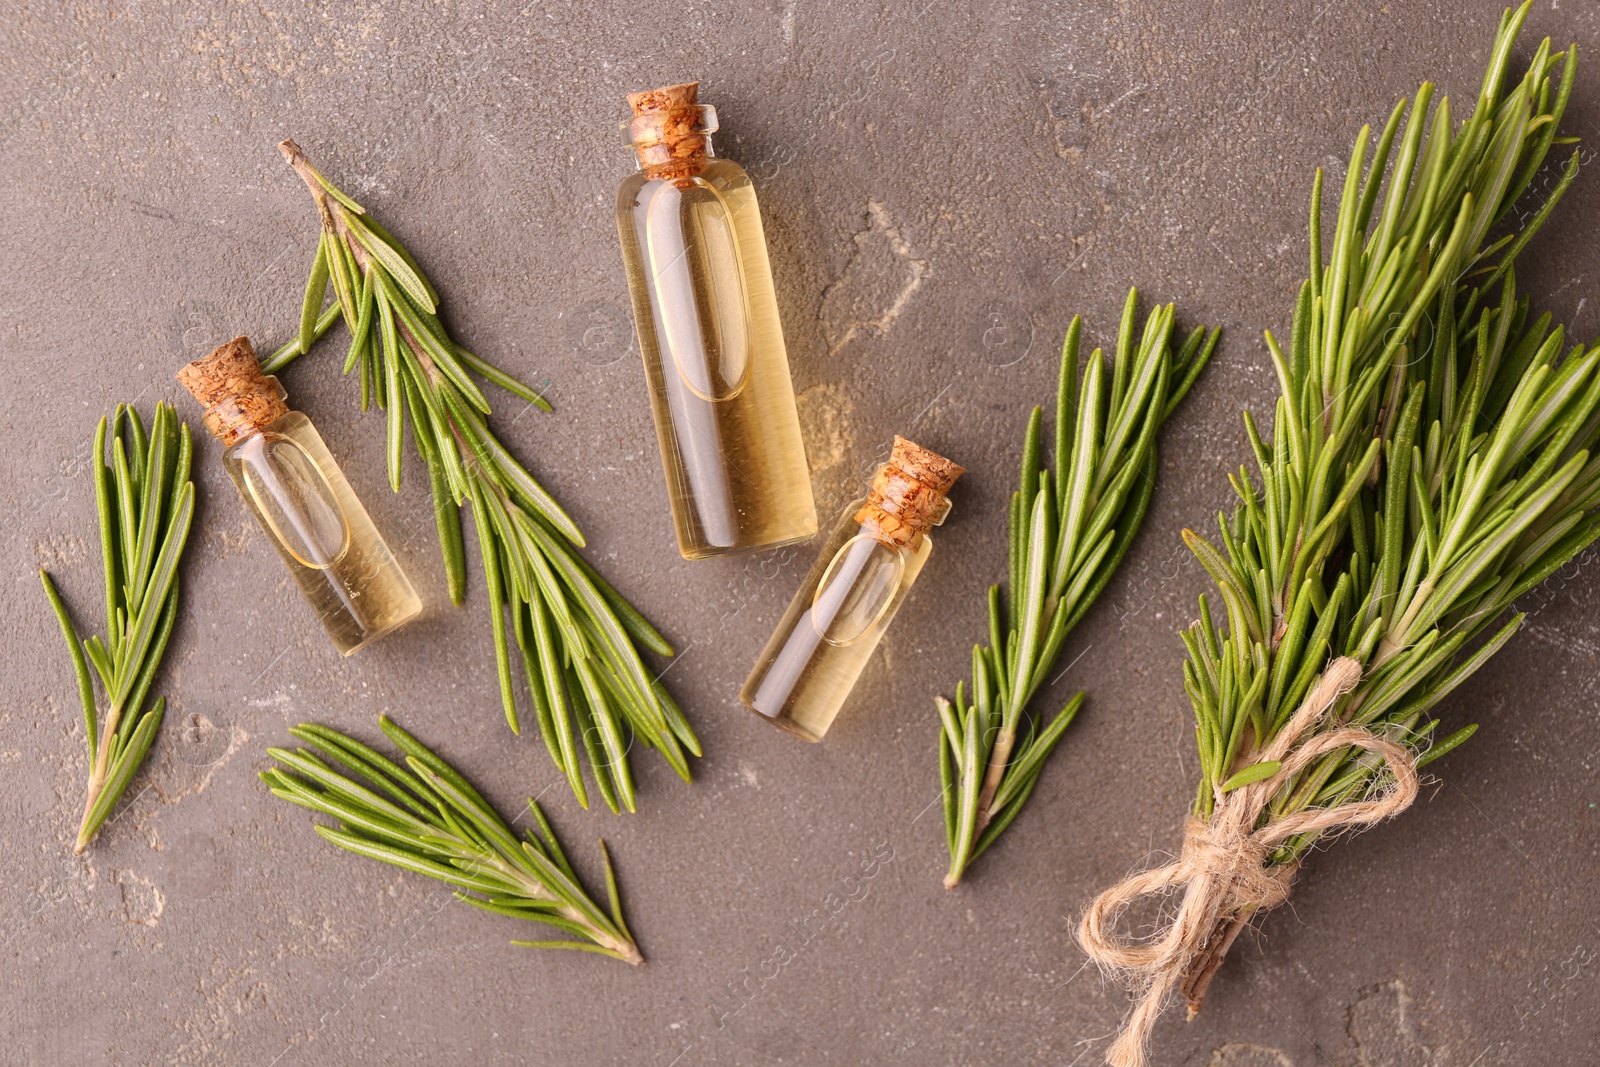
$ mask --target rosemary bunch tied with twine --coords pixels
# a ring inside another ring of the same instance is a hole
[[[1432,708],[1504,646],[1522,621],[1512,602],[1600,536],[1600,351],[1573,347],[1517,294],[1513,264],[1578,172],[1575,152],[1541,206],[1518,227],[1512,215],[1551,148],[1576,72],[1576,52],[1554,53],[1543,40],[1521,80],[1507,76],[1511,51],[1529,7],[1503,16],[1476,108],[1457,130],[1442,99],[1429,122],[1430,84],[1396,107],[1375,142],[1363,128],[1351,158],[1326,263],[1321,248],[1321,173],[1312,186],[1309,278],[1299,291],[1287,354],[1265,334],[1281,388],[1270,445],[1244,416],[1256,468],[1232,479],[1241,503],[1219,523],[1220,547],[1188,531],[1185,539],[1218,587],[1225,624],[1203,596],[1198,620],[1186,631],[1185,685],[1194,708],[1202,776],[1181,856],[1168,866],[1134,875],[1093,902],[1079,934],[1090,957],[1128,977],[1141,996],[1107,1059],[1120,1067],[1142,1064],[1145,1040],[1169,993],[1181,987],[1193,1015],[1233,941],[1252,917],[1284,901],[1305,850],[1327,835],[1371,825],[1409,807],[1418,790],[1417,769],[1469,738],[1471,725],[1438,740]],[[1150,939],[1129,943],[1113,931],[1120,913],[1139,897],[1184,891],[1170,925]]]
[[[574,550],[585,543],[577,525],[499,440],[488,425],[490,407],[474,375],[548,411],[550,406],[538,393],[453,341],[438,314],[439,296],[409,252],[359,205],[315,170],[292,139],[278,146],[312,193],[322,230],[302,306],[299,334],[268,359],[263,369],[272,374],[309,349],[337,317],[342,317],[351,335],[343,370],[360,375],[363,411],[374,400],[386,413],[390,486],[399,491],[405,423],[427,468],[450,595],[457,605],[465,598],[465,556],[460,511],[468,505],[476,528],[488,595],[501,702],[512,731],[521,732],[511,669],[511,644],[518,652],[541,738],[584,807],[589,797],[580,765],[580,745],[602,798],[612,811],[636,809],[627,733],[658,752],[685,781],[691,779],[686,754],[700,755],[700,743],[676,704],[643,663],[639,648],[671,656],[672,645]],[[335,299],[321,311],[330,286]]]
[[[317,824],[318,835],[343,849],[446,882],[457,888],[457,899],[494,913],[551,926],[577,938],[511,942],[521,946],[595,952],[638,965],[645,962],[623,917],[610,855],[601,840],[609,907],[604,911],[590,899],[538,804],[530,798],[527,805],[537,827],[519,839],[508,824],[462,775],[387,717],[379,717],[382,731],[403,755],[404,767],[359,741],[326,727],[304,723],[289,732],[309,748],[267,750],[280,765],[260,774],[276,797],[340,820],[338,828]]]
[[[1012,494],[1009,512],[1008,597],[997,583],[989,591],[989,645],[974,647],[971,684],[958,684],[954,703],[936,698],[942,725],[939,755],[950,866],[944,882],[954,889],[965,870],[1011,823],[1031,795],[1045,762],[1082,705],[1081,692],[1045,724],[1033,724],[1021,735],[1023,712],[1049,674],[1067,636],[1104,589],[1137,534],[1152,493],[1158,463],[1156,433],[1185,396],[1214,351],[1220,331],[1196,328],[1174,349],[1174,308],[1170,303],[1150,311],[1136,340],[1137,290],[1129,291],[1109,372],[1100,348],[1089,354],[1079,383],[1081,317],[1073,318],[1063,345],[1054,415],[1053,471],[1044,467],[1042,409],[1034,407],[1025,434],[1018,490]]]
[[[179,595],[178,568],[192,523],[195,493],[190,478],[192,447],[188,428],[166,403],[158,403],[149,432],[133,407],[118,404],[109,420],[101,418],[93,442],[92,474],[99,521],[107,633],[81,639],[47,571],[39,574],[69,651],[82,707],[90,768],[83,814],[73,852],[83,853],[113,810],[142,764],[164,717],[165,697],[145,703],[175,623]],[[108,702],[103,718],[98,712],[93,680],[97,675]]]

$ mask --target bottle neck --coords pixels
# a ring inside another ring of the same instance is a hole
[[[882,543],[915,550],[931,528],[942,524],[952,507],[946,494],[965,469],[952,461],[897,435],[890,460],[878,468],[873,477],[869,494],[855,517],[865,530]]]
[[[627,142],[634,150],[641,169],[652,179],[672,179],[692,177],[699,173],[714,156],[711,136],[718,128],[715,108],[708,105],[687,105],[645,111],[636,115],[622,126]]]
[[[649,179],[684,179],[698,175],[712,156],[710,135],[718,129],[717,113],[712,106],[698,104],[698,82],[687,82],[629,94],[628,101],[632,118],[622,126],[626,140],[634,149],[645,174]]]
[[[285,391],[274,376],[263,376],[263,383],[271,388],[248,396],[237,396],[225,398],[205,407],[201,420],[208,430],[227,447],[260,433],[289,413]]]

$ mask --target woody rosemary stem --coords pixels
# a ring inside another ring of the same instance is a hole
[[[1014,727],[1006,726],[999,731],[986,770],[977,804],[976,829],[981,833],[990,823],[993,817],[992,804],[1008,766],[1016,735]]]
[[[92,821],[94,810],[104,790],[109,770],[111,742],[121,721],[122,711],[120,706],[113,705],[107,713],[101,742],[94,760],[87,786],[84,810],[74,848],[74,854],[82,854],[86,849],[95,831]]]

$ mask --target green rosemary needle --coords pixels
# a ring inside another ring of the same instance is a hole
[[[576,524],[490,430],[488,405],[474,375],[548,411],[544,397],[453,341],[438,315],[439,295],[409,252],[362,208],[315,169],[292,140],[278,147],[312,192],[322,229],[302,307],[298,334],[263,365],[272,374],[305,352],[341,316],[352,335],[343,369],[360,374],[363,411],[374,401],[386,412],[388,468],[392,488],[400,486],[406,422],[428,472],[451,599],[459,605],[465,596],[465,556],[460,513],[463,504],[473,513],[487,588],[501,701],[511,730],[521,732],[510,658],[514,643],[543,742],[582,805],[589,803],[579,755],[580,745],[600,794],[611,811],[636,809],[627,733],[658,752],[686,782],[691,777],[686,754],[702,754],[696,735],[673,700],[642,662],[640,647],[671,656],[672,646],[574,550],[585,542]],[[334,303],[321,310],[330,286]]]
[[[180,422],[169,405],[159,402],[149,433],[134,408],[118,404],[109,420],[101,418],[94,438],[92,467],[105,589],[106,636],[80,637],[47,571],[38,572],[71,656],[83,713],[90,769],[84,811],[73,851],[82,854],[108,818],[144,760],[164,716],[165,697],[144,704],[175,624],[179,593],[178,568],[192,521],[194,492],[190,479],[191,443],[187,424]],[[90,666],[105,695],[107,707],[103,717],[99,713]]]
[[[310,748],[267,750],[280,765],[260,774],[276,797],[339,820],[339,827],[315,826],[321,837],[346,850],[455,885],[457,898],[484,910],[553,927],[577,939],[514,940],[515,945],[595,952],[638,965],[645,962],[623,917],[612,860],[601,840],[609,908],[602,910],[587,894],[536,801],[527,802],[536,827],[519,840],[509,825],[462,775],[386,717],[380,717],[381,730],[403,753],[404,767],[359,741],[326,727],[304,723],[289,732]]]
[[[1043,467],[1042,408],[1034,407],[1025,433],[1019,487],[1012,495],[1009,514],[1009,596],[996,584],[989,589],[990,644],[974,647],[971,684],[959,683],[953,703],[937,698],[942,727],[939,754],[950,865],[944,885],[955,888],[965,870],[1009,825],[1030,797],[1047,758],[1082,705],[1083,693],[1076,694],[1050,721],[1019,736],[1024,710],[1049,674],[1067,636],[1105,588],[1136,535],[1150,499],[1157,470],[1157,433],[1190,389],[1213,352],[1220,331],[1195,328],[1175,352],[1172,345],[1174,310],[1170,303],[1150,311],[1136,342],[1137,290],[1130,290],[1124,308],[1115,356],[1109,371],[1099,348],[1090,354],[1079,385],[1080,318],[1074,317],[1063,344],[1054,417],[1054,471]]]

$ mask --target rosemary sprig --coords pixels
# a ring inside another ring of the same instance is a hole
[[[1546,315],[1531,323],[1512,266],[1578,173],[1577,153],[1531,216],[1512,214],[1544,163],[1573,84],[1577,52],[1554,53],[1544,39],[1521,80],[1508,77],[1509,59],[1530,4],[1503,15],[1475,109],[1457,129],[1446,99],[1428,116],[1432,85],[1397,105],[1377,139],[1364,127],[1352,152],[1327,262],[1322,251],[1320,170],[1312,184],[1309,277],[1298,294],[1287,355],[1269,330],[1265,339],[1281,386],[1270,445],[1244,417],[1257,473],[1244,466],[1233,482],[1241,503],[1219,522],[1221,548],[1187,530],[1184,538],[1217,585],[1226,619],[1221,625],[1202,596],[1199,619],[1186,632],[1185,686],[1195,710],[1201,777],[1183,852],[1172,864],[1133,875],[1095,900],[1078,933],[1088,955],[1132,980],[1141,997],[1106,1056],[1116,1067],[1143,1067],[1145,1041],[1170,991],[1181,990],[1193,1016],[1238,933],[1260,912],[1284,902],[1300,858],[1323,834],[1369,825],[1406,808],[1417,793],[1416,769],[1468,739],[1471,725],[1435,742],[1435,706],[1505,645],[1522,621],[1512,602],[1600,536],[1600,352],[1566,346]],[[1132,901],[1178,888],[1184,898],[1162,930],[1131,945],[1110,930]]]
[[[280,765],[260,774],[276,797],[337,819],[340,827],[315,826],[321,837],[346,850],[455,885],[457,898],[486,911],[552,926],[578,939],[513,940],[515,945],[595,952],[638,965],[645,962],[623,917],[610,855],[601,840],[609,907],[603,911],[587,894],[536,801],[527,802],[536,827],[519,840],[509,825],[460,774],[387,717],[379,717],[382,730],[403,755],[405,767],[364,744],[325,726],[302,724],[289,732],[310,748],[267,750]]]
[[[1447,98],[1426,121],[1432,86],[1423,84],[1400,137],[1407,101],[1396,106],[1365,168],[1370,129],[1357,136],[1327,264],[1321,259],[1321,173],[1312,185],[1310,278],[1300,289],[1287,356],[1269,330],[1265,338],[1281,383],[1270,446],[1245,416],[1259,479],[1243,468],[1232,482],[1242,502],[1220,528],[1221,549],[1190,531],[1184,537],[1218,587],[1228,622],[1222,631],[1203,597],[1200,618],[1186,633],[1185,683],[1195,710],[1203,772],[1194,809],[1202,817],[1252,773],[1253,756],[1276,736],[1333,654],[1359,661],[1364,678],[1329,719],[1363,725],[1425,751],[1437,724],[1427,712],[1505,644],[1522,619],[1497,620],[1514,600],[1584,548],[1600,533],[1600,461],[1589,452],[1600,438],[1600,354],[1578,346],[1563,356],[1564,336],[1547,314],[1529,323],[1527,301],[1517,296],[1512,264],[1577,174],[1577,153],[1529,223],[1491,241],[1493,225],[1508,218],[1545,158],[1572,86],[1577,53],[1553,53],[1544,39],[1520,81],[1505,73],[1527,6],[1505,13],[1474,114],[1452,135]],[[1384,772],[1347,748],[1279,788],[1266,818],[1362,799]],[[1418,762],[1436,758],[1471,735],[1470,726],[1433,745]],[[1273,862],[1290,863],[1313,842],[1297,839],[1278,851]],[[1379,188],[1395,144],[1401,149],[1380,206]],[[1472,640],[1499,625],[1483,644]]]
[[[589,798],[580,766],[580,744],[601,797],[612,811],[636,809],[627,732],[660,753],[684,781],[691,779],[686,754],[701,755],[700,743],[676,704],[640,659],[639,647],[671,656],[672,646],[573,549],[585,543],[575,523],[488,427],[489,406],[473,375],[549,411],[541,395],[453,341],[438,315],[438,294],[409,252],[362,208],[314,168],[292,140],[278,147],[312,192],[322,229],[302,307],[299,333],[263,365],[272,374],[305,352],[339,316],[352,334],[343,369],[360,373],[363,411],[374,400],[386,413],[390,486],[399,490],[405,421],[427,468],[450,595],[457,605],[465,598],[465,557],[459,510],[467,503],[473,513],[487,586],[501,700],[512,731],[521,732],[510,664],[515,643],[541,736],[583,806]],[[321,311],[329,287],[335,300]]]
[[[1011,823],[1031,795],[1045,762],[1082,705],[1083,693],[1076,694],[1046,725],[1032,724],[1017,745],[1024,710],[1048,676],[1066,637],[1104,589],[1135,537],[1152,494],[1157,468],[1157,431],[1185,396],[1214,351],[1220,331],[1195,328],[1175,352],[1172,345],[1174,313],[1171,303],[1149,312],[1136,343],[1137,290],[1130,290],[1124,308],[1115,356],[1108,371],[1100,348],[1090,353],[1079,384],[1080,318],[1074,317],[1063,343],[1054,418],[1054,470],[1043,468],[1042,408],[1034,407],[1025,433],[1019,484],[1009,510],[1009,598],[998,583],[989,589],[990,644],[973,648],[972,682],[958,684],[954,703],[936,698],[942,725],[939,754],[950,865],[944,884],[953,889],[966,869]]]
[[[38,572],[71,656],[83,713],[90,768],[84,810],[73,852],[81,854],[95,837],[142,764],[164,716],[165,698],[160,696],[147,708],[145,701],[175,623],[179,595],[178,568],[192,521],[194,492],[190,474],[191,444],[188,426],[178,420],[169,404],[158,403],[149,433],[134,408],[118,404],[109,420],[101,418],[94,439],[93,479],[99,523],[105,594],[106,635],[81,639],[47,571]],[[108,703],[103,718],[99,715],[90,665]]]
[[[1232,482],[1241,500],[1230,519],[1219,515],[1221,548],[1187,530],[1185,539],[1218,587],[1227,623],[1220,627],[1202,596],[1199,619],[1186,631],[1185,685],[1194,708],[1202,773],[1193,810],[1207,820],[1234,789],[1270,780],[1270,795],[1256,826],[1364,802],[1396,780],[1393,767],[1363,747],[1340,746],[1294,774],[1263,757],[1335,656],[1350,657],[1361,679],[1325,712],[1318,732],[1355,727],[1410,748],[1420,767],[1467,740],[1474,725],[1437,740],[1433,708],[1507,643],[1523,616],[1501,617],[1516,600],[1600,535],[1600,460],[1590,453],[1600,437],[1600,354],[1579,346],[1564,354],[1564,334],[1546,315],[1529,322],[1527,301],[1517,295],[1513,263],[1577,175],[1576,152],[1544,202],[1520,228],[1505,224],[1551,148],[1576,72],[1576,52],[1555,53],[1544,39],[1521,79],[1507,78],[1507,66],[1528,5],[1503,16],[1476,108],[1454,131],[1446,98],[1428,119],[1431,84],[1395,108],[1375,143],[1364,128],[1353,150],[1327,262],[1322,255],[1320,170],[1312,186],[1310,238],[1312,273],[1299,292],[1287,355],[1269,330],[1265,337],[1281,386],[1270,445],[1245,416],[1258,476],[1243,467]],[[1224,914],[1201,956],[1186,965],[1185,994],[1196,1011],[1246,914]],[[1297,863],[1319,832],[1290,835],[1266,857],[1269,869]]]

